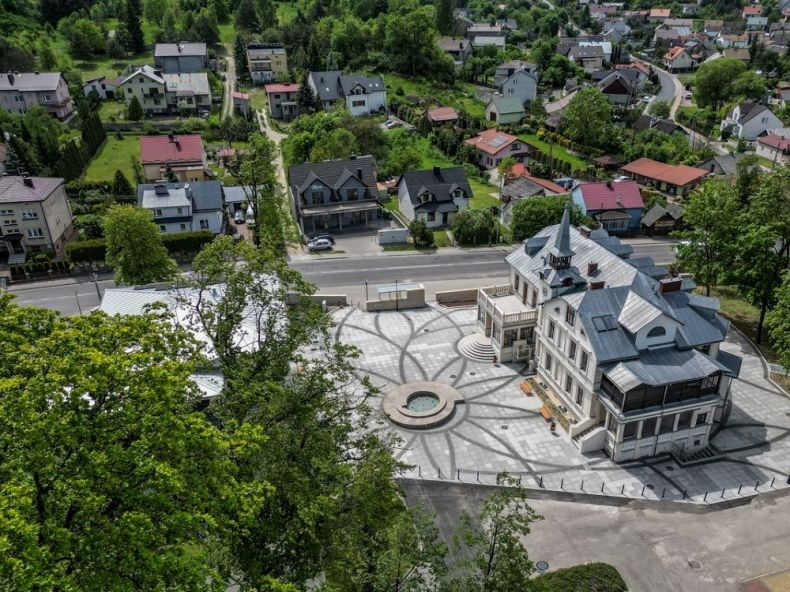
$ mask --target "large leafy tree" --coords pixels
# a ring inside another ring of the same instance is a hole
[[[246,44],[243,37],[237,34],[235,39],[233,53],[235,70],[236,76],[239,81],[248,81],[250,77],[248,67],[248,63],[246,49]]]
[[[521,240],[531,237],[543,228],[550,225],[558,224],[561,220],[568,199],[564,197],[550,196],[537,196],[520,200],[512,207],[511,224],[512,240]],[[571,211],[573,224],[578,223],[580,216],[578,208],[573,207]]]
[[[116,205],[109,209],[104,219],[104,225],[106,240],[106,261],[114,269],[116,282],[120,284],[137,285],[169,280],[173,278],[177,271],[177,266],[163,245],[160,231],[154,223],[150,211],[130,205]]]
[[[776,355],[778,362],[786,368],[790,368],[790,272],[785,272],[783,282],[776,292],[776,304],[772,311],[768,314],[766,322],[771,344]]]
[[[158,313],[124,318],[95,314],[85,317],[60,318],[50,311],[15,306],[8,295],[0,298],[0,451],[0,588],[11,590],[131,591],[160,589],[225,590],[225,585],[211,561],[207,543],[216,542],[232,524],[238,494],[248,507],[255,507],[262,497],[235,480],[234,444],[194,409],[197,391],[189,377],[198,353],[193,341]],[[256,441],[246,434],[246,444],[253,449]]]
[[[498,237],[498,228],[496,219],[491,211],[482,209],[475,210],[471,209],[459,211],[452,219],[450,225],[454,237],[457,242],[463,245],[491,243],[496,241]]]
[[[739,60],[734,58],[721,58],[701,65],[695,76],[694,97],[700,107],[712,106],[715,110],[732,98],[736,81],[743,73],[747,72],[747,66]]]
[[[613,126],[611,106],[606,97],[597,87],[579,90],[568,104],[562,123],[562,131],[568,138],[584,147],[601,147],[606,145],[609,140]]]

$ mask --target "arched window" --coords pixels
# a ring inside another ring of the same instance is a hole
[[[666,329],[662,326],[656,326],[649,331],[647,335],[648,338],[656,337],[665,335],[666,333]]]

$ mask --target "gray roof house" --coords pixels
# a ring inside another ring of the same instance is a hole
[[[220,181],[197,181],[191,182],[140,184],[137,188],[138,206],[153,212],[154,221],[163,233],[173,233],[206,230],[218,235],[224,231],[223,195]]]
[[[12,113],[23,113],[32,106],[39,105],[52,115],[61,120],[68,118],[74,110],[67,83],[60,72],[35,72],[21,73],[9,72],[0,75],[0,108]]]
[[[154,60],[156,67],[166,73],[195,73],[203,71],[209,67],[208,51],[205,43],[178,42],[180,43],[156,43],[154,51]]]
[[[730,324],[718,314],[719,300],[693,294],[694,281],[675,277],[648,257],[630,258],[630,250],[605,231],[571,227],[567,208],[560,224],[546,227],[505,258],[510,268],[510,283],[478,290],[478,341],[501,361],[527,361],[536,372],[538,381],[561,402],[555,413],[563,415],[570,425],[569,434],[583,454],[602,450],[616,462],[667,454],[685,460],[705,449],[716,426],[726,420],[724,410],[728,400],[730,383],[740,371],[740,358],[720,349]]]
[[[737,175],[737,170],[738,162],[743,159],[746,155],[745,153],[731,153],[723,155],[717,155],[697,166],[701,169],[708,170],[711,174],[729,177],[733,177]]]
[[[527,69],[530,66],[534,68],[533,64],[528,64],[524,63],[524,67],[513,70],[513,72],[505,78],[499,77],[500,82],[495,82],[495,86],[503,97],[510,97],[519,99],[522,104],[533,101],[537,95],[538,75],[536,71]],[[498,67],[497,72],[506,70]]]
[[[303,233],[332,229],[342,230],[351,226],[362,224],[367,225],[371,220],[375,220],[379,209],[375,159],[371,156],[360,156],[344,160],[332,160],[290,166],[288,170],[288,184],[293,212]]]
[[[436,40],[436,44],[439,49],[449,55],[452,59],[457,69],[461,68],[472,53],[472,46],[470,40],[463,38],[443,37]]]
[[[400,212],[410,220],[421,219],[430,228],[436,228],[448,225],[457,212],[468,207],[469,200],[473,195],[464,168],[459,166],[450,168],[435,167],[431,169],[416,171],[408,171],[401,176],[398,182],[398,198]]]
[[[369,77],[358,74],[344,74],[340,71],[325,71],[323,72],[310,72],[308,76],[308,83],[321,102],[323,109],[328,110],[337,102],[344,100],[351,115],[367,115],[384,112],[386,108],[386,87],[382,76]]]
[[[735,137],[749,141],[753,141],[769,129],[782,127],[783,123],[767,106],[749,100],[738,105],[725,117],[720,126],[721,131],[728,131]]]
[[[505,125],[518,123],[524,117],[525,111],[521,98],[508,96],[500,96],[494,95],[486,106],[485,113],[486,119],[490,121]]]

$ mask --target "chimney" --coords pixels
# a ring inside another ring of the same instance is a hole
[[[438,166],[434,166],[433,169],[433,175],[436,177],[440,177],[441,175],[441,168]]]
[[[607,180],[606,184],[607,188],[612,189],[612,182],[611,180]]]
[[[594,282],[590,282],[589,286],[589,290],[596,290],[603,289],[605,285],[605,281],[598,281]]]
[[[357,168],[357,178],[361,180],[362,180],[362,168]]]
[[[30,188],[34,188],[34,183],[32,178],[28,177],[23,177],[22,181],[24,185]]]
[[[351,154],[350,159],[351,160],[356,160],[357,156],[356,154]]]
[[[14,84],[14,78],[15,80],[14,74],[9,72],[7,75],[9,83],[9,84],[13,86]]]
[[[39,75],[39,71],[34,71],[35,76],[36,75]]]
[[[594,274],[598,269],[598,263],[594,262],[590,261],[592,262],[588,262],[587,271],[587,275],[590,276]]]
[[[180,43],[178,44],[177,45],[177,49],[178,53],[182,53],[183,47]]]
[[[589,238],[590,236],[591,230],[590,228],[585,226],[581,226],[580,228],[579,226],[579,232],[581,236],[585,238]]]
[[[459,49],[462,50],[463,50],[463,41],[459,41]]]
[[[660,290],[662,294],[673,292],[680,291],[682,284],[682,280],[679,278],[667,278],[659,281]]]
[[[175,135],[173,133],[169,133],[171,134],[168,134],[168,138],[171,143],[176,141]]]

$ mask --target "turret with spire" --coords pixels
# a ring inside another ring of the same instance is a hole
[[[549,255],[549,263],[554,270],[566,269],[570,267],[572,258],[575,253],[571,248],[570,243],[570,205],[567,203],[553,245],[548,249]]]

